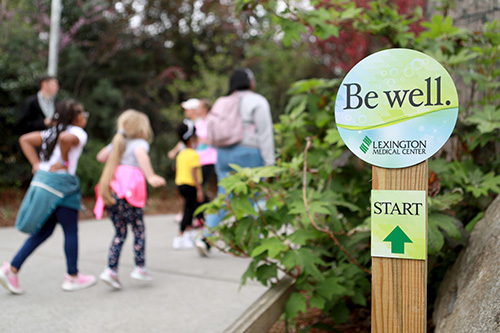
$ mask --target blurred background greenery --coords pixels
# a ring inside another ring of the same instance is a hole
[[[259,15],[248,10],[235,13],[234,3],[220,1],[148,1],[64,0],[61,15],[61,35],[58,73],[61,89],[57,98],[75,97],[82,102],[91,115],[87,127],[90,139],[79,165],[83,194],[92,195],[102,166],[94,161],[96,152],[113,137],[117,115],[126,108],[134,108],[148,114],[155,131],[155,141],[151,148],[151,156],[156,172],[168,178],[173,178],[172,161],[167,158],[167,151],[173,147],[177,139],[173,129],[184,116],[179,103],[191,97],[206,98],[212,101],[227,91],[227,77],[235,67],[249,66],[255,71],[258,82],[258,91],[269,99],[275,121],[284,108],[290,83],[302,78],[327,76],[332,74],[323,64],[325,55],[312,52],[306,42],[284,48],[277,36],[279,27],[264,10]],[[0,188],[26,186],[31,176],[28,163],[17,149],[14,127],[24,99],[38,90],[38,78],[46,73],[48,53],[48,38],[50,15],[50,1],[4,1],[0,1]]]

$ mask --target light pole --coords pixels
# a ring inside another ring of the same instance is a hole
[[[60,24],[61,6],[61,0],[52,0],[51,3],[50,29],[49,44],[48,75],[55,76],[57,75],[58,63],[59,33]]]

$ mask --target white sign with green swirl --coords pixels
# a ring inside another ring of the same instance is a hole
[[[388,168],[402,168],[417,164],[429,158],[443,146],[451,135],[456,123],[459,105],[457,92],[452,78],[442,65],[426,54],[408,49],[390,49],[375,53],[363,59],[345,77],[338,91],[335,108],[335,116],[339,133],[349,149],[361,159],[373,165]]]

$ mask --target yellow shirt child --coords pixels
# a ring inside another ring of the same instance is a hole
[[[203,182],[201,169],[200,158],[198,154],[193,148],[187,148],[178,153],[176,160],[176,168],[175,183],[177,186],[184,185],[197,186],[193,176],[193,168],[196,168],[197,177],[200,184]]]

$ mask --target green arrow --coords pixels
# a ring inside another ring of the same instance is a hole
[[[385,242],[391,242],[391,253],[399,254],[403,254],[405,253],[404,248],[405,247],[404,243],[413,243],[412,241],[399,226],[396,226],[392,232],[382,241]]]

